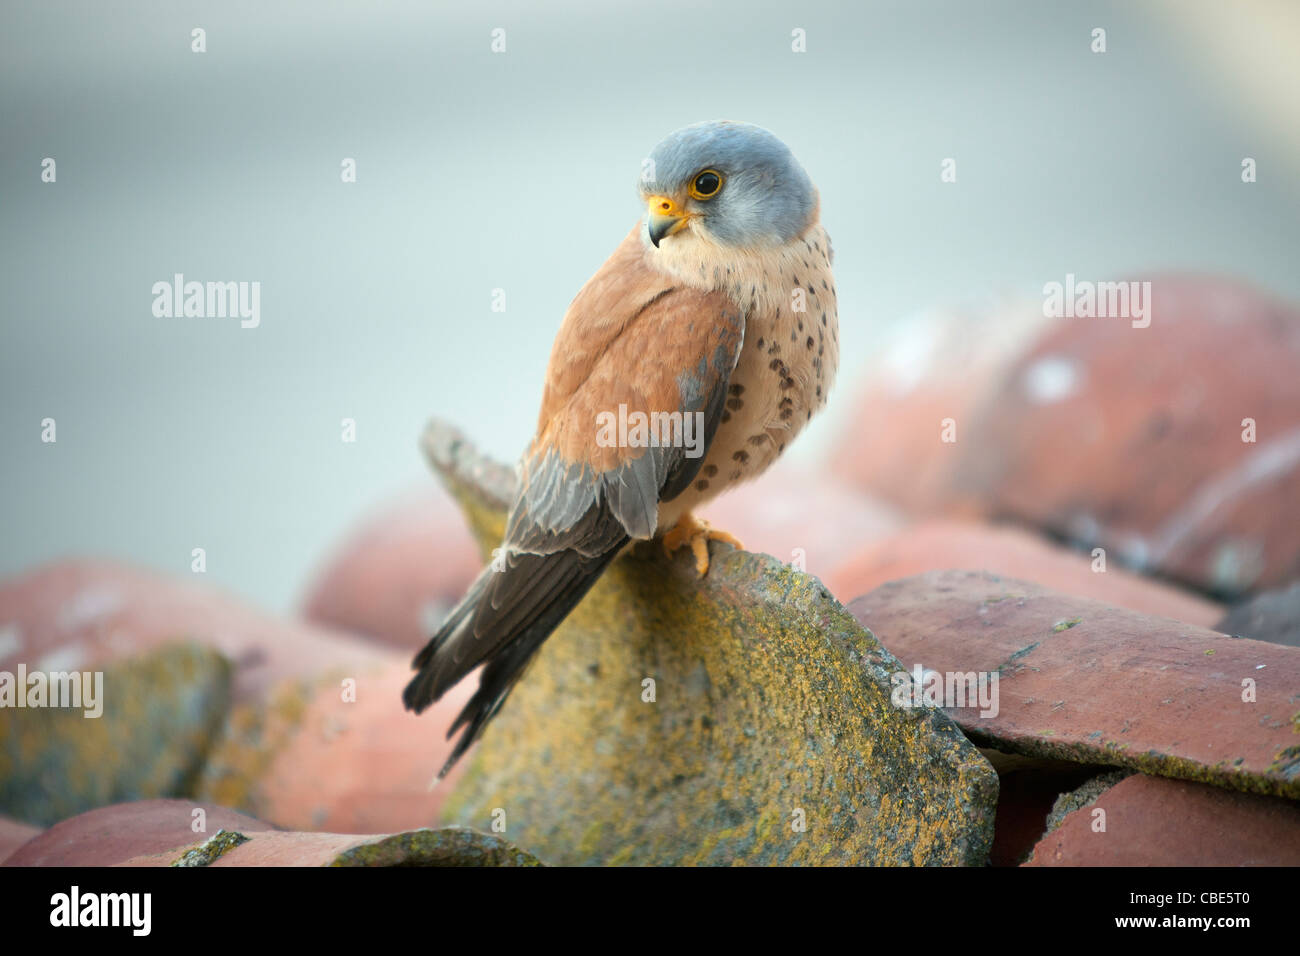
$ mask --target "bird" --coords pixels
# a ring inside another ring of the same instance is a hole
[[[824,405],[838,366],[838,322],[830,240],[820,220],[820,194],[789,148],[771,132],[753,124],[718,120],[687,125],[664,138],[642,162],[636,188],[645,213],[572,301],[557,332],[547,366],[536,432],[517,465],[518,481],[498,559],[483,570],[412,663],[416,673],[402,693],[405,707],[419,714],[480,666],[479,685],[446,734],[461,733],[435,782],[445,776],[497,714],[534,654],[621,552],[636,541],[659,538],[667,554],[689,547],[699,576],[709,573],[711,540],[741,546],[735,538],[695,517],[693,512],[728,488],[763,473]]]

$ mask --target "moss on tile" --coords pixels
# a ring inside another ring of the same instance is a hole
[[[544,865],[538,858],[495,835],[464,827],[446,827],[437,829],[421,829],[392,835],[354,847],[338,855],[329,865],[339,867],[406,866],[469,867],[479,866],[502,867],[535,867]]]
[[[196,794],[198,776],[226,715],[230,699],[231,667],[218,653],[195,644],[177,643],[103,666],[103,709],[100,717],[84,717],[84,710],[46,707],[6,709],[0,722],[0,813],[28,822],[46,826],[88,810],[118,802],[163,797],[192,797]]]
[[[220,829],[213,836],[203,843],[186,851],[181,857],[171,863],[171,867],[201,867],[209,865],[233,848],[249,841],[248,837],[239,832]]]
[[[899,709],[891,703],[891,676],[905,669],[813,579],[769,557],[714,547],[712,568],[702,581],[684,552],[670,563],[656,544],[646,542],[622,555],[545,645],[486,732],[445,812],[448,819],[483,827],[504,809],[508,836],[557,864],[984,864],[990,847],[998,783],[993,769],[940,709]],[[478,491],[474,476],[488,471],[462,437],[442,434],[425,448],[465,510],[486,552],[498,545],[508,493],[500,484]],[[641,697],[645,678],[655,680],[655,703]]]
[[[332,675],[316,680],[287,680],[276,686],[265,701],[255,700],[233,708],[205,764],[197,784],[197,795],[201,800],[256,816],[266,811],[262,785],[267,773],[276,758],[300,730],[312,695],[318,687],[334,679]]]

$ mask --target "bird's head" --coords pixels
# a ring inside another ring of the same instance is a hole
[[[801,234],[817,215],[818,195],[809,178],[785,144],[767,130],[753,125],[724,121],[708,121],[679,129],[657,145],[644,165],[638,190],[647,207],[646,223],[648,239],[657,247],[670,236],[679,242],[693,235],[724,246],[751,248],[782,244]]]

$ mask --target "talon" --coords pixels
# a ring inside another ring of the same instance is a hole
[[[663,545],[666,555],[671,558],[675,551],[689,545],[694,555],[697,573],[701,576],[707,575],[710,565],[708,542],[714,540],[729,544],[738,549],[743,549],[741,542],[733,536],[725,532],[713,529],[705,522],[687,513],[682,516],[674,527],[663,536]]]

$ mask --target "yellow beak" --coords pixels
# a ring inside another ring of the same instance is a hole
[[[663,238],[674,234],[684,228],[690,217],[674,200],[666,196],[656,195],[648,198],[647,223],[649,237],[654,246],[658,247]]]

